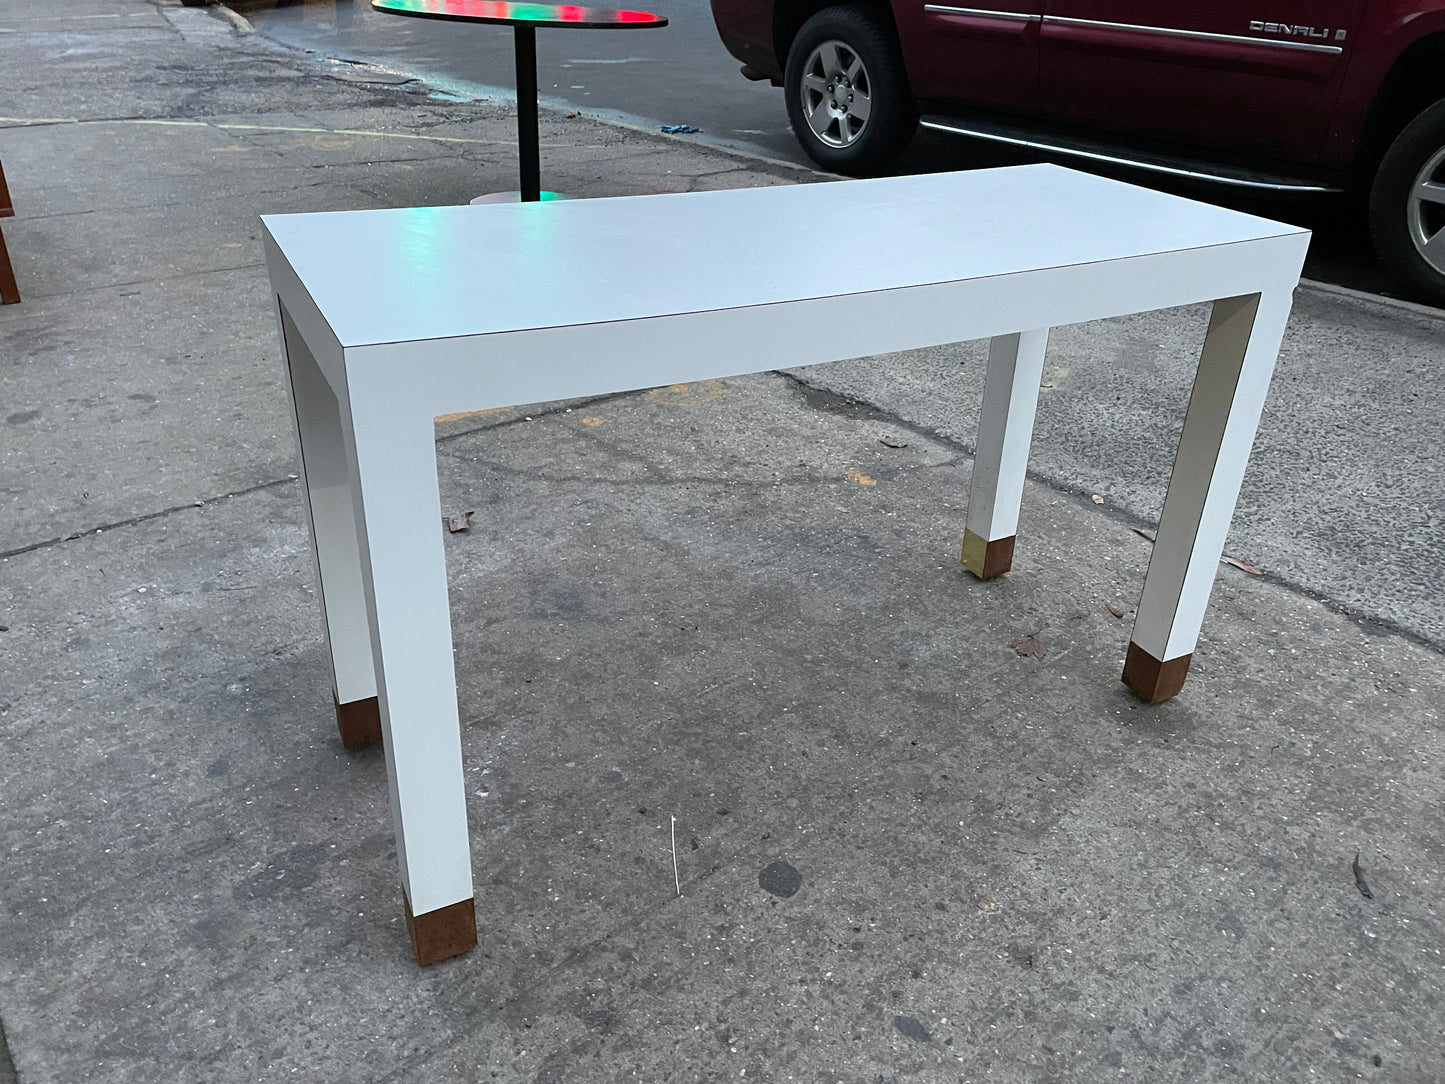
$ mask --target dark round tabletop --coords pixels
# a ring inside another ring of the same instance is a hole
[[[507,0],[371,0],[374,10],[401,15],[448,20],[520,26],[598,29],[652,28],[667,26],[667,17],[647,12],[557,4],[514,2]]]

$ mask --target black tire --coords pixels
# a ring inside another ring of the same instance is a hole
[[[1438,303],[1445,303],[1445,203],[1420,198],[1416,193],[1422,180],[1440,186],[1440,195],[1445,198],[1445,100],[1426,109],[1401,131],[1382,159],[1371,188],[1369,202],[1370,227],[1376,251],[1383,264],[1402,281]],[[1433,237],[1433,242],[1426,251],[1426,242]]]
[[[918,116],[893,28],[865,8],[848,6],[826,8],[806,21],[790,45],[784,77],[784,90],[789,121],[802,147],[813,160],[828,170],[855,176],[873,175],[883,170],[903,152],[917,130]],[[856,108],[866,99],[868,112],[860,122]],[[810,114],[819,124],[821,132],[810,123]]]

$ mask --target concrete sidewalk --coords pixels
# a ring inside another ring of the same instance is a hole
[[[1445,677],[1428,578],[1381,622],[1341,590],[1223,567],[1189,685],[1176,701],[1144,708],[1116,680],[1150,546],[1136,532],[1168,459],[1098,507],[1058,431],[1086,427],[1067,409],[1038,435],[1040,471],[1027,490],[1015,573],[984,585],[958,567],[972,435],[959,420],[979,394],[975,347],[443,420],[437,445],[445,508],[477,512],[472,531],[447,537],[481,946],[469,956],[420,972],[405,938],[381,751],[343,752],[336,736],[256,215],[288,211],[450,203],[515,184],[513,117],[506,103],[444,101],[419,85],[266,48],[214,13],[137,0],[73,0],[62,9],[0,2],[0,150],[19,215],[3,227],[26,300],[0,314],[0,1019],[19,1081],[1084,1081],[1437,1080],[1445,1053],[1445,822]],[[543,116],[543,183],[580,196],[809,181],[815,175],[585,118]],[[1390,354],[1427,360],[1443,326],[1433,317],[1307,294],[1282,375]],[[1059,389],[1098,360],[1143,351],[1163,387],[1187,357],[1197,312],[1063,330],[1049,354]],[[1420,465],[1384,497],[1429,510],[1430,437],[1396,417]],[[1287,502],[1321,460],[1303,425],[1268,489]],[[1170,438],[1142,420],[1117,454]],[[1385,554],[1397,550],[1361,517],[1349,528]],[[1259,544],[1294,554],[1286,524]],[[1438,379],[1402,408],[1428,413]],[[1033,633],[1041,659],[1009,646]]]

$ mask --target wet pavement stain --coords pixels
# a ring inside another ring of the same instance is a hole
[[[581,1018],[584,1024],[589,1028],[609,1034],[615,1031],[620,1019],[618,1012],[609,1008],[603,1008],[583,1013]]]
[[[894,1027],[907,1038],[921,1042],[932,1042],[932,1036],[926,1028],[916,1018],[908,1016],[894,1016]]]
[[[705,380],[689,384],[677,384],[653,389],[647,392],[644,397],[647,402],[654,405],[693,408],[713,402],[723,397],[726,393],[726,386],[722,380]]]
[[[1030,969],[1035,967],[1036,951],[1033,945],[1012,944],[1007,947],[1007,954],[1010,961],[1021,968]]]
[[[803,878],[799,871],[786,861],[778,860],[767,865],[759,874],[759,884],[765,891],[783,898],[789,898],[796,894],[802,886]]]
[[[294,847],[275,856],[263,869],[238,883],[232,890],[233,898],[239,900],[266,900],[301,890],[315,882],[321,864],[326,860],[328,846],[324,844],[313,844]]]

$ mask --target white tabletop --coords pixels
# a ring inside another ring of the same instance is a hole
[[[511,205],[457,206],[265,216],[264,226],[344,347],[485,334],[743,307],[1009,274],[1305,233],[1299,228],[1051,165],[676,195],[655,195]]]

